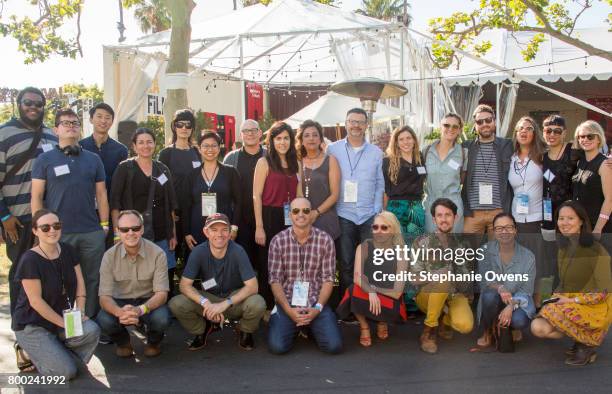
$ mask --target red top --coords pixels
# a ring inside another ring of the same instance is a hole
[[[298,178],[296,174],[290,175],[284,173],[272,171],[271,168],[266,178],[262,195],[262,206],[283,207],[285,203],[290,203],[296,196],[298,182]]]

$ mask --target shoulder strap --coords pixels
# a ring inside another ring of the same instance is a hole
[[[423,165],[426,165],[427,156],[431,147],[432,144],[429,144],[425,149],[423,156]]]
[[[29,147],[28,150],[22,153],[14,166],[5,174],[4,181],[5,181],[13,177],[18,171],[22,169],[26,162],[32,158],[37,148],[39,143],[42,139],[43,129],[41,131],[36,133],[35,134]],[[3,183],[4,182],[0,183],[0,188],[3,188]]]

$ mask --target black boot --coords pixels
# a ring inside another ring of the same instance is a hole
[[[187,350],[193,351],[198,350],[202,348],[206,345],[208,336],[213,332],[218,331],[218,327],[207,319],[203,319],[205,320],[205,326],[203,334],[196,335],[189,345]]]
[[[588,346],[577,342],[577,349],[575,355],[571,356],[566,359],[565,364],[571,366],[584,366],[595,361],[597,355],[596,350],[597,348],[593,346]]]
[[[578,347],[578,343],[576,342],[574,342],[571,347],[568,348],[565,353],[568,357],[571,357],[575,355],[577,351]]]
[[[239,331],[239,343],[240,347],[244,350],[249,350],[247,351],[253,350],[255,346],[253,337],[252,333],[248,333],[241,331]]]

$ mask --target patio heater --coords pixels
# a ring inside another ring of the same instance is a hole
[[[368,127],[366,131],[366,137],[369,142],[372,136],[373,119],[373,115],[376,111],[376,107],[378,100],[403,96],[407,93],[407,88],[402,85],[396,83],[383,80],[376,78],[365,77],[363,78],[348,80],[336,83],[330,87],[330,90],[342,95],[359,98],[361,101],[362,107],[368,115]]]

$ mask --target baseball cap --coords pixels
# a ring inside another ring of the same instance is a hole
[[[221,213],[215,213],[209,216],[208,216],[205,222],[205,228],[207,228],[213,224],[217,223],[221,223],[225,224],[229,226],[230,222],[228,218],[225,214]]]

